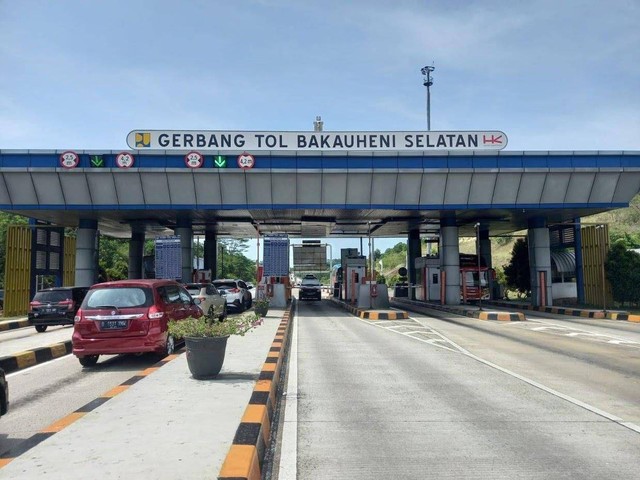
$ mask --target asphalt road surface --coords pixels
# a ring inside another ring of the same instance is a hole
[[[622,479],[637,478],[640,465],[640,326],[620,322],[538,319],[522,322],[491,322],[459,317],[433,317],[416,314],[407,321],[361,321],[325,301],[300,304],[294,332],[290,372],[297,372],[294,381],[289,378],[281,451],[280,480],[296,477],[300,479],[418,479],[441,478],[506,479]],[[295,451],[294,467],[286,466]],[[293,418],[286,413],[298,410]]]

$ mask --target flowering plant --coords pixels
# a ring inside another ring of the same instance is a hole
[[[169,321],[168,326],[169,334],[175,338],[194,337],[225,337],[231,335],[238,335],[243,336],[247,333],[263,323],[263,319],[259,316],[253,313],[246,313],[248,314],[230,316],[224,321],[217,321],[205,316],[202,316],[198,318],[190,317],[180,321],[173,320]]]

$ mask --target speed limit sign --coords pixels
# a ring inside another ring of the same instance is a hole
[[[133,166],[134,162],[134,155],[128,152],[120,152],[116,157],[116,165],[120,168],[129,168]]]
[[[64,168],[70,169],[78,166],[80,160],[78,154],[72,151],[65,151],[59,156],[60,165]]]
[[[203,155],[197,152],[193,151],[188,153],[185,157],[185,163],[187,167],[192,168],[201,168],[204,162],[204,158]]]
[[[248,169],[253,168],[254,164],[255,164],[255,160],[254,156],[246,152],[245,152],[238,156],[237,161],[238,167],[244,169]]]

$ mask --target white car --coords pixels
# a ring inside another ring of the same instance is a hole
[[[213,283],[223,296],[225,296],[227,301],[227,305],[235,308],[241,312],[251,307],[253,302],[252,295],[244,281],[236,279],[218,279],[213,281]]]
[[[209,283],[191,283],[184,286],[192,297],[200,300],[200,307],[207,317],[212,318],[216,317],[222,322],[227,316],[227,300],[213,284]]]

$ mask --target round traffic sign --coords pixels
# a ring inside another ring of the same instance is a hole
[[[72,151],[65,151],[60,155],[59,159],[60,165],[64,168],[71,169],[77,167],[79,163],[79,155]]]
[[[185,163],[187,167],[192,168],[201,168],[204,163],[204,159],[203,155],[197,152],[193,151],[185,155]]]
[[[237,161],[238,167],[244,169],[248,169],[252,168],[255,164],[255,160],[254,156],[246,152],[244,152],[237,157]]]
[[[120,152],[116,157],[116,165],[120,168],[129,168],[133,166],[134,164],[134,155],[128,152]]]

